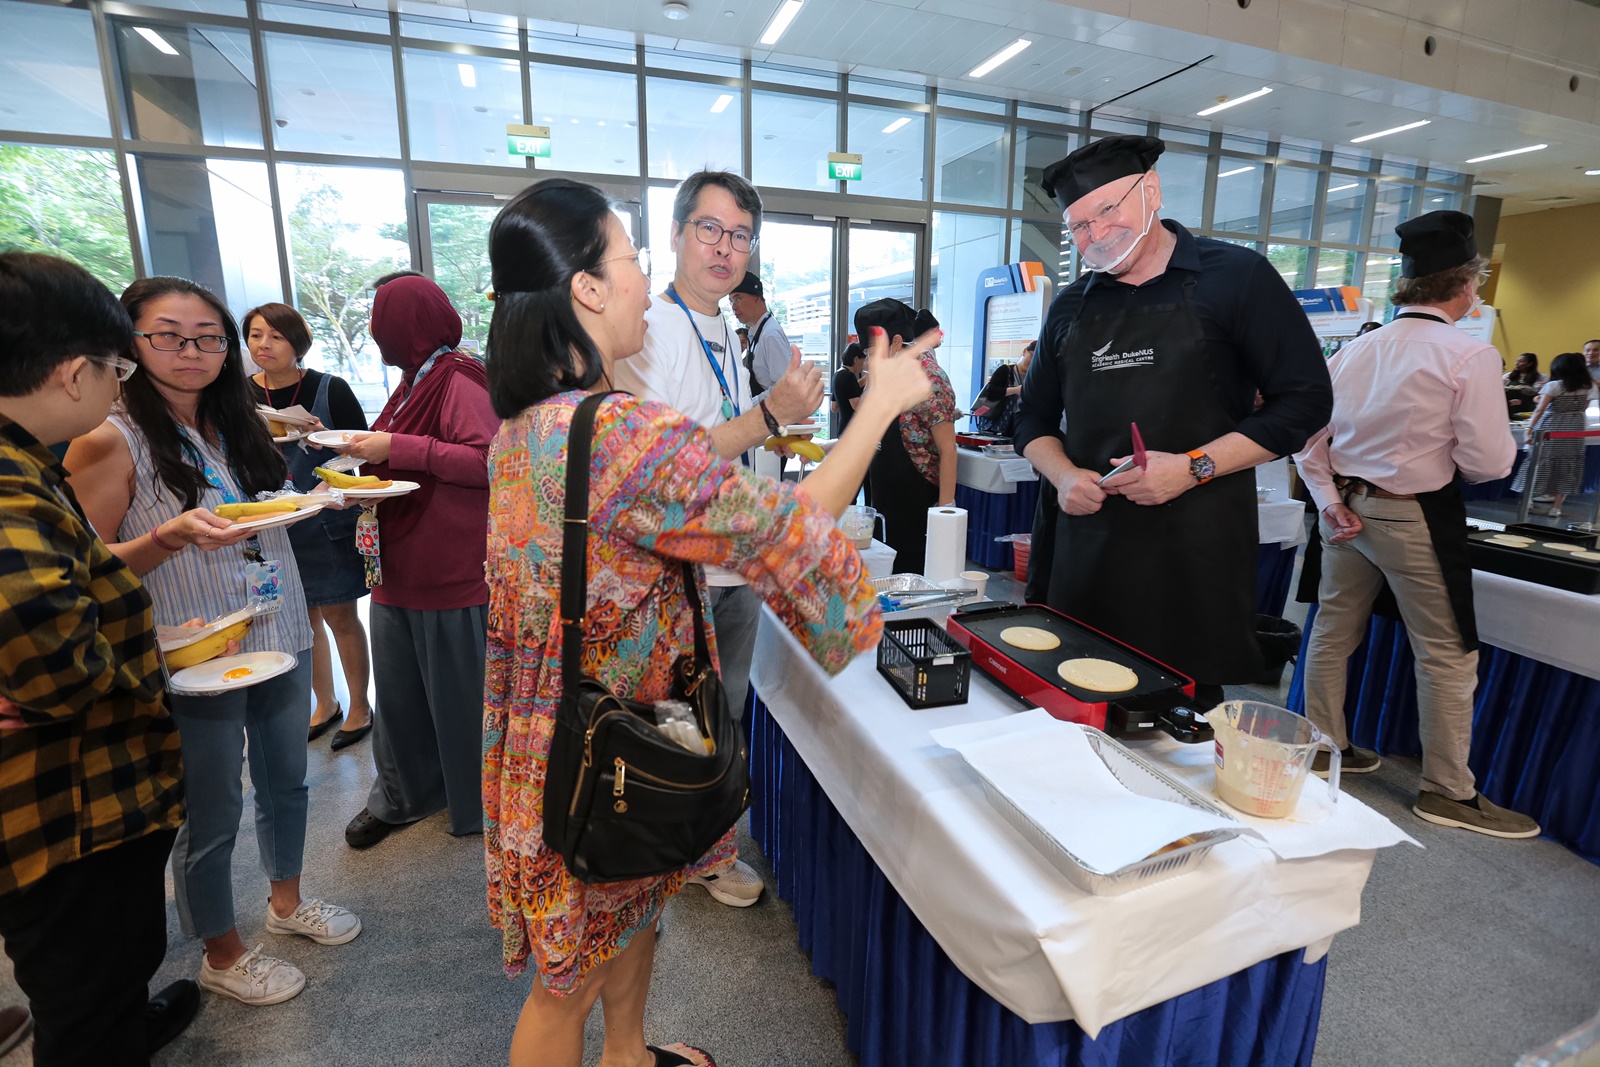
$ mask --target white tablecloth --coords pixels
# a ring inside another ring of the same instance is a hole
[[[1258,539],[1260,544],[1278,544],[1285,548],[1304,544],[1307,539],[1304,504],[1291,499],[1258,504]]]
[[[1475,612],[1480,641],[1588,677],[1600,680],[1600,596],[1575,593],[1476,569],[1473,574]]]
[[[802,759],[894,888],[963,974],[1030,1024],[1075,1018],[1091,1036],[1113,1021],[1291,950],[1308,946],[1307,960],[1321,959],[1332,936],[1359,923],[1361,895],[1376,849],[1348,849],[1311,859],[1280,862],[1263,846],[1240,839],[1219,846],[1192,872],[1123,896],[1094,898],[1075,889],[991,809],[976,775],[958,754],[931,741],[931,729],[1014,714],[1020,705],[978,675],[968,704],[914,712],[875,670],[875,653],[864,654],[836,678],[827,678],[769,612],[763,611],[751,680]],[[1159,755],[1163,742],[1146,746]],[[1339,803],[1360,803],[1346,794]]]
[[[1020,456],[1004,458],[986,455],[979,451],[958,446],[957,481],[959,485],[990,493],[1012,495],[1016,493],[1016,483],[1020,481],[1037,481],[1039,476],[1027,459]]]

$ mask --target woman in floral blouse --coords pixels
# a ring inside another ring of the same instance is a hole
[[[485,702],[484,809],[490,915],[503,934],[505,967],[513,975],[532,964],[537,975],[512,1038],[511,1064],[578,1067],[583,1052],[583,1025],[597,996],[605,1004],[607,1062],[645,1067],[712,1063],[707,1053],[687,1045],[646,1045],[642,1022],[661,907],[684,884],[685,872],[618,883],[584,884],[543,841],[543,786],[561,687],[559,596],[567,434],[573,412],[587,394],[610,390],[614,362],[642,349],[650,284],[629,239],[600,190],[556,178],[532,186],[503,208],[489,235],[496,301],[489,339],[488,387],[497,413],[506,419],[492,447],[488,579],[491,591]],[[824,668],[835,673],[879,638],[880,616],[860,558],[834,525],[864,474],[877,440],[900,412],[930,394],[914,350],[890,357],[881,335],[873,346],[874,384],[833,454],[799,486],[766,480],[719,458],[708,433],[667,406],[619,394],[601,404],[593,433],[585,672],[624,697],[649,702],[668,696],[670,663],[695,641],[679,561],[730,567],[744,576]]]

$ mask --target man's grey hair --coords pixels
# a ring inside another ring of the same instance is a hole
[[[731,171],[721,170],[702,170],[691,175],[680,184],[675,195],[673,210],[673,219],[680,224],[691,218],[696,208],[701,192],[708,186],[721,186],[732,196],[738,208],[750,214],[752,218],[752,232],[759,234],[762,221],[762,203],[756,188],[747,180]]]

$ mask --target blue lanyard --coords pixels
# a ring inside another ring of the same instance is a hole
[[[738,378],[738,363],[736,358],[733,362],[734,386],[735,391],[731,393],[723,369],[713,353],[709,344],[701,333],[692,313],[676,292],[673,286],[669,285],[665,294],[676,303],[686,314],[718,381],[723,397],[723,414],[725,419],[736,417],[741,413],[737,398]]]
[[[440,355],[452,351],[451,346],[443,346],[432,354],[419,369],[412,381],[407,393],[395,410],[394,415],[398,415],[414,393],[421,381],[432,368]]]

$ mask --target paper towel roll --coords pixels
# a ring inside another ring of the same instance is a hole
[[[936,584],[958,577],[966,567],[966,535],[968,514],[966,510],[955,507],[935,507],[928,510],[926,550],[924,576]]]

